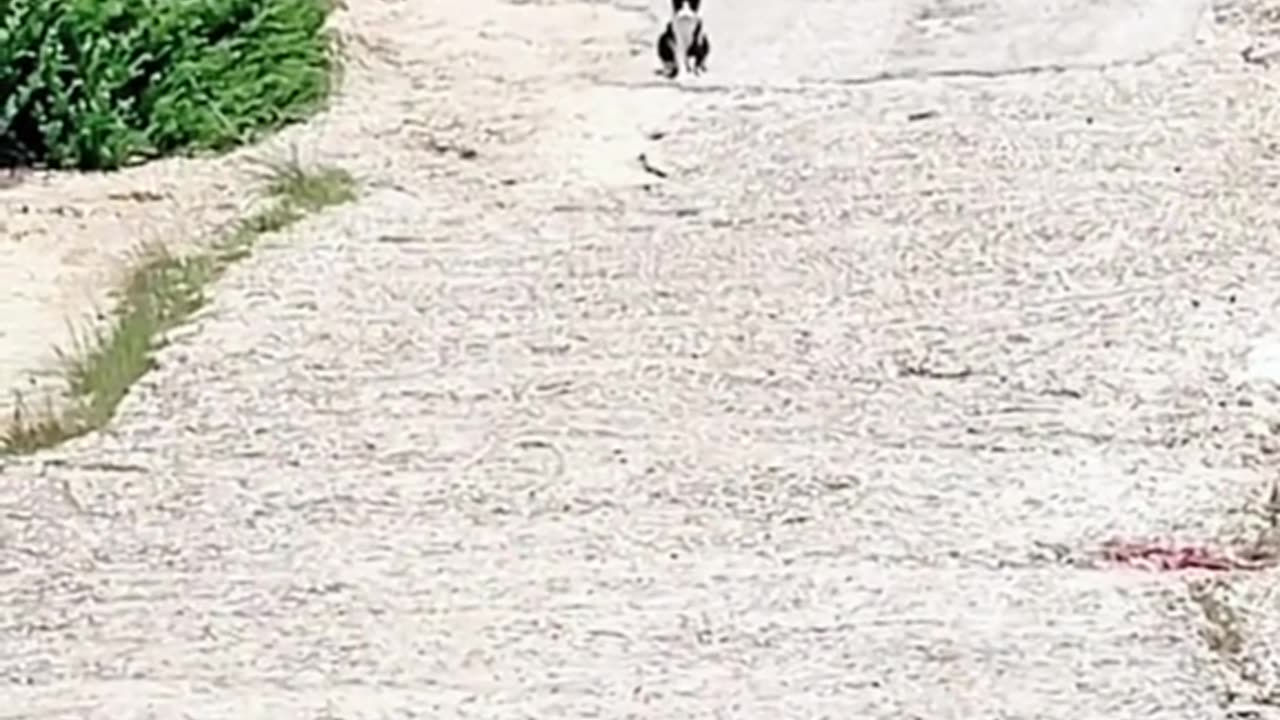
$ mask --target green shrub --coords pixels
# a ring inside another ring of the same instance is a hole
[[[224,150],[313,112],[328,93],[334,60],[329,36],[323,28],[331,0],[0,0],[0,164],[40,164],[58,168],[109,169],[147,157],[204,150]]]

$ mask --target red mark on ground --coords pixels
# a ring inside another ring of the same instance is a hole
[[[1194,569],[1216,571],[1257,570],[1273,566],[1275,558],[1259,554],[1237,554],[1197,545],[1183,545],[1146,542],[1125,542],[1114,540],[1103,545],[1101,552],[1102,558],[1106,561],[1145,570],[1163,572]]]

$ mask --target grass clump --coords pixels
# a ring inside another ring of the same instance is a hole
[[[231,148],[313,112],[329,92],[335,61],[332,39],[324,28],[332,0],[0,0],[0,164],[30,164],[90,170],[114,169],[129,162],[155,156]]]
[[[355,199],[355,181],[344,170],[329,168],[308,171],[295,162],[268,164],[266,191],[275,201],[263,210],[242,220],[232,231],[216,242],[208,253],[187,257],[173,257],[162,251],[149,251],[129,276],[110,326],[81,344],[68,364],[71,404],[66,412],[33,413],[19,398],[8,428],[0,432],[0,454],[25,454],[56,445],[105,426],[133,384],[154,366],[154,352],[163,346],[164,334],[187,319],[207,301],[206,290],[233,262],[248,255],[258,236],[285,228],[311,212]]]

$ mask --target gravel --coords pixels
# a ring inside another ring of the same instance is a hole
[[[1206,615],[1188,573],[1153,573],[1079,560],[1109,538],[1227,544],[1257,524],[1245,510],[1267,487],[1260,442],[1273,401],[1265,381],[1240,381],[1251,339],[1274,330],[1275,284],[1269,101],[1275,81],[1237,56],[1257,17],[1168,2],[1144,6],[1169,22],[1125,47],[1116,20],[1145,8],[1062,5],[1034,19],[1023,5],[952,12],[946,62],[928,58],[925,3],[773,3],[707,18],[713,46],[709,75],[676,87],[652,77],[656,16],[608,4],[352,2],[340,19],[354,62],[342,98],[328,114],[271,142],[350,169],[362,181],[362,200],[301,222],[231,271],[194,324],[178,332],[107,431],[0,469],[0,679],[7,717],[1191,718],[1266,716],[1274,682],[1239,668],[1274,668],[1265,637],[1227,654],[1205,641]],[[1046,49],[1031,65],[992,60],[992,37],[1038,37],[1053,26],[1106,25],[1105,41]],[[1242,616],[1267,623],[1266,572],[1237,578]],[[815,47],[829,58],[866,57],[889,75],[878,80],[814,64]],[[807,45],[777,28],[807,21]]]

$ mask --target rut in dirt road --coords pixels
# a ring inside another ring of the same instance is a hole
[[[357,205],[317,218],[228,274],[208,312],[169,346],[110,431],[4,470],[0,482],[0,681],[15,717],[277,717],[944,718],[1211,718],[1271,691],[1264,680],[1247,692],[1198,634],[1183,576],[1088,563],[1089,551],[1111,537],[1224,541],[1259,478],[1243,461],[1255,389],[1233,381],[1240,355],[1276,303],[1274,211],[1262,141],[1272,80],[1237,55],[1252,26],[1196,3],[1058,4],[1043,13],[1028,3],[756,2],[744,13],[705,7],[716,49],[707,77],[683,89],[653,79],[655,19],[601,5],[485,3],[352,3],[342,22],[361,58],[336,109],[290,138],[359,174],[366,194]]]

